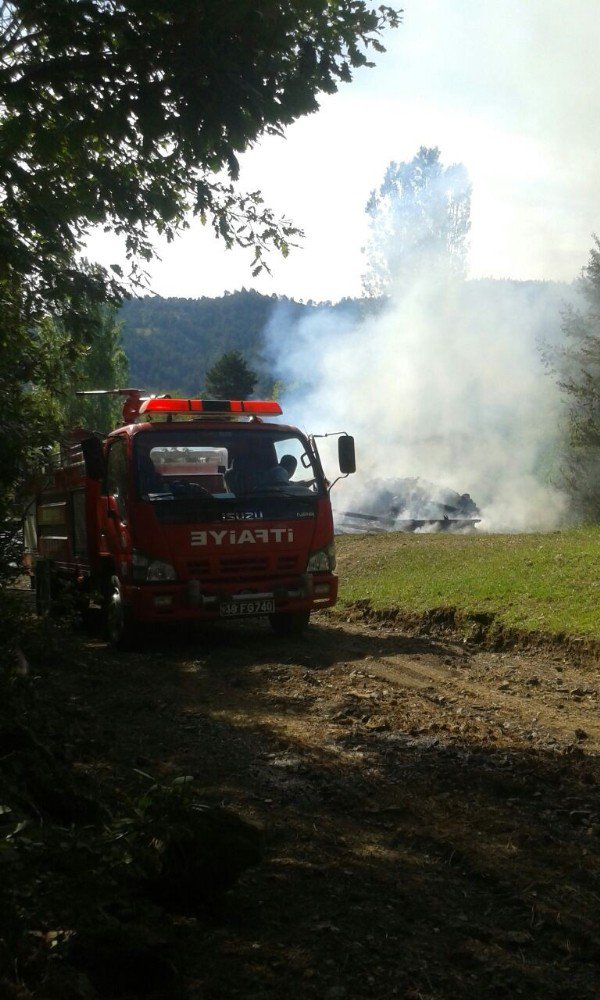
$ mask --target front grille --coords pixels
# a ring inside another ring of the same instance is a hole
[[[249,578],[266,573],[269,563],[267,557],[251,556],[253,557],[223,557],[220,561],[220,573],[225,578],[232,577],[238,579]]]
[[[278,557],[277,564],[277,571],[284,573],[288,573],[296,571],[299,567],[299,557],[295,554],[290,554],[288,555],[283,555]]]
[[[189,577],[193,579],[207,577],[210,572],[210,564],[208,560],[201,561],[195,562],[188,564],[188,569]]]
[[[256,581],[266,577],[288,577],[302,572],[301,560],[299,554],[292,554],[280,555],[274,558],[266,555],[225,555],[215,560],[205,559],[187,563],[188,578],[201,580],[212,584],[225,583],[223,584]]]

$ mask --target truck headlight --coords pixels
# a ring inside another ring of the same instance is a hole
[[[153,560],[148,564],[147,577],[148,582],[159,582],[174,581],[176,577],[175,569],[172,564],[162,560]]]
[[[132,559],[132,575],[134,580],[140,582],[166,582],[176,580],[176,572],[173,565],[161,559],[155,559],[145,554],[138,551],[134,551]]]
[[[311,554],[307,567],[307,572],[311,573],[326,572],[334,572],[336,565],[335,543],[331,542],[328,546]]]

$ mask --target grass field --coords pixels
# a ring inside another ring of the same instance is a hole
[[[600,526],[543,534],[453,536],[446,534],[409,534],[397,533],[338,536],[337,543],[341,605],[368,598],[375,609],[395,607],[407,612],[418,613],[441,607],[453,607],[467,615],[485,613],[494,614],[499,625],[520,630],[600,639]]]

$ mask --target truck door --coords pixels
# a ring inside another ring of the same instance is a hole
[[[123,436],[115,438],[110,444],[107,459],[105,489],[107,507],[104,528],[103,548],[111,555],[119,575],[125,575],[131,552],[129,524],[129,484],[127,439]]]

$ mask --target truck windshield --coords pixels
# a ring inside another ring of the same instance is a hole
[[[238,425],[231,429],[221,429],[197,427],[144,431],[135,436],[134,461],[137,493],[143,499],[151,501],[169,501],[177,498],[227,500],[239,497],[276,496],[310,497],[323,493],[325,489],[323,477],[307,440],[300,435],[269,428],[254,428]]]

